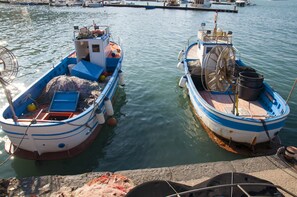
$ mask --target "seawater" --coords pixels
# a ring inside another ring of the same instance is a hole
[[[123,64],[126,86],[118,89],[115,106],[115,113],[118,123],[116,127],[105,126],[95,142],[85,152],[74,158],[65,160],[38,162],[16,158],[10,160],[0,167],[0,178],[19,177],[58,174],[62,175],[73,174],[95,171],[114,171],[131,169],[159,167],[206,162],[221,161],[226,161],[245,157],[230,153],[220,148],[210,140],[191,110],[186,92],[178,87],[178,82],[183,73],[176,68],[178,52],[186,46],[188,38],[196,34],[201,23],[206,22],[208,29],[213,27],[214,12],[207,12],[157,9],[149,10],[142,8],[118,8],[114,7],[94,8],[34,6],[21,6],[5,4],[0,4],[0,44],[8,47],[17,57],[20,67],[17,79],[12,84],[18,88],[13,89],[13,94],[17,94],[57,63],[68,53],[73,50],[73,25],[83,26],[94,23],[110,25],[114,40],[118,41],[120,36],[125,52]],[[233,31],[234,38],[233,43],[241,53],[241,57],[246,64],[254,67],[264,76],[266,81],[286,99],[293,83],[297,76],[296,60],[297,50],[297,24],[295,20],[297,16],[297,4],[295,0],[280,1],[254,0],[255,6],[240,8],[238,13],[219,13],[219,28]],[[297,145],[297,94],[295,90],[289,103],[291,111],[285,126],[279,134],[284,145]],[[8,157],[4,150],[4,134],[0,129],[0,163]],[[0,103],[0,109],[7,102],[1,90]]]

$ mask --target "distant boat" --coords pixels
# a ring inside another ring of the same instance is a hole
[[[94,0],[85,0],[83,4],[83,7],[88,7],[92,8],[103,7],[104,6],[103,1],[99,0],[100,1]]]
[[[207,8],[211,7],[211,5],[210,0],[194,0],[191,4],[192,7],[199,7],[203,8],[203,7]]]
[[[266,83],[264,81],[264,76],[258,73],[254,68],[246,66],[239,57],[237,52],[232,43],[232,31],[224,31],[216,26],[217,17],[215,17],[215,26],[213,30],[208,30],[204,29],[205,25],[204,22],[198,32],[198,38],[193,42],[188,41],[188,46],[180,52],[178,67],[184,69],[184,76],[180,79],[179,86],[186,88],[195,113],[205,128],[230,142],[235,142],[253,145],[270,141],[277,136],[278,132],[283,128],[286,119],[290,112],[289,107],[284,99]]]
[[[240,7],[244,7],[248,5],[250,5],[250,1],[248,0],[236,0],[235,3],[236,6]]]
[[[180,6],[180,1],[178,0],[167,0],[166,6]]]
[[[66,0],[50,0],[49,4],[50,6],[54,6],[58,7],[67,6]]]
[[[146,4],[145,9],[155,9],[156,7],[152,5],[147,5]]]
[[[31,1],[21,0],[20,1],[16,0],[10,0],[9,3],[17,5],[28,5],[29,6],[34,5],[45,4],[41,2],[40,3],[33,1],[35,0]]]
[[[113,115],[112,99],[119,84],[123,84],[121,69],[123,57],[123,52],[120,45],[110,40],[111,36],[110,30],[108,26],[103,26],[91,25],[93,26],[79,28],[77,25],[74,29],[74,42],[75,50],[68,55],[59,63],[47,72],[13,100],[0,113],[0,121],[3,132],[7,135],[8,139],[5,143],[5,150],[10,154],[27,159],[42,160],[62,159],[72,157],[80,153],[88,147],[96,137],[105,121],[106,118]],[[6,66],[16,62],[15,59],[0,57]],[[7,72],[1,70],[1,84],[7,74],[8,78],[12,69],[8,69]]]
[[[70,7],[75,6],[82,6],[83,2],[80,0],[67,0],[66,2],[66,6],[72,6]]]

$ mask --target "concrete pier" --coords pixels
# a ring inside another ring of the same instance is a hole
[[[208,11],[219,12],[223,12],[238,13],[238,10],[236,9],[227,9],[211,8],[193,7],[189,6],[185,7],[177,6],[165,6],[147,5],[139,5],[119,4],[104,4],[104,6],[109,7],[121,7],[138,8],[145,8],[149,6],[151,10],[152,8],[161,9],[167,9],[184,10],[201,11]]]
[[[106,7],[113,7],[132,8],[145,8],[149,7],[149,9],[169,9],[182,10],[201,11],[223,12],[236,13],[238,13],[238,9],[236,9],[236,7],[233,9],[228,9],[210,8],[194,7],[188,6],[184,7],[178,6],[167,6],[147,5],[127,4],[107,4],[109,3],[103,5]],[[49,5],[49,0],[41,0],[43,1],[37,0],[31,0],[26,3],[23,1],[19,0],[15,0],[12,2],[13,4],[32,5]],[[0,3],[11,3],[11,1],[12,0],[0,0]]]
[[[120,171],[114,173],[123,175],[131,180],[136,185],[153,180],[168,180],[181,183],[192,186],[220,174],[228,172],[239,172],[248,174],[271,182],[284,188],[290,192],[297,195],[297,168],[284,160],[284,158],[275,155],[273,156],[267,156],[231,161],[226,161],[206,163],[169,167],[145,169]],[[13,178],[2,180],[2,185],[7,185],[6,190],[8,196],[24,196],[28,195],[49,196],[56,196],[57,192],[74,191],[81,187],[86,183],[106,173],[107,172],[91,172],[85,174],[66,176],[49,176],[20,178],[22,179]],[[287,196],[284,192],[280,191]]]

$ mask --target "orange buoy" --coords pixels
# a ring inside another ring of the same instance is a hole
[[[110,126],[116,126],[117,124],[117,120],[115,119],[117,118],[111,117],[107,120],[107,124]]]

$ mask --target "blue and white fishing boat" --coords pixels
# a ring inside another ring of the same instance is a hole
[[[94,8],[103,7],[104,6],[103,1],[99,0],[100,1],[92,0],[85,0],[83,4],[83,7],[87,7]]]
[[[180,60],[177,67],[184,70],[184,74],[179,83],[179,87],[186,87],[191,102],[196,115],[202,124],[208,131],[229,141],[253,145],[273,140],[284,125],[290,110],[285,100],[266,83],[262,80],[265,78],[254,69],[244,64],[239,57],[238,52],[232,44],[232,32],[223,30],[217,27],[217,16],[216,14],[214,29],[210,30],[205,29],[205,23],[203,23],[194,42],[190,43],[191,38],[189,39],[187,47],[179,53],[178,59]]]
[[[47,160],[67,158],[72,157],[80,153],[87,148],[96,137],[107,118],[112,117],[114,112],[111,101],[119,84],[123,86],[123,78],[121,69],[123,57],[123,51],[119,43],[111,41],[111,34],[108,26],[98,26],[94,24],[89,27],[74,27],[74,40],[75,50],[65,57],[62,61],[52,68],[20,94],[8,105],[0,112],[0,121],[3,132],[7,135],[8,139],[5,144],[5,148],[8,153],[17,156],[28,159],[41,160]],[[1,74],[1,80],[5,86],[5,76],[9,76],[10,68],[5,73],[5,65],[4,70]],[[2,58],[6,67],[11,63],[4,58]]]

